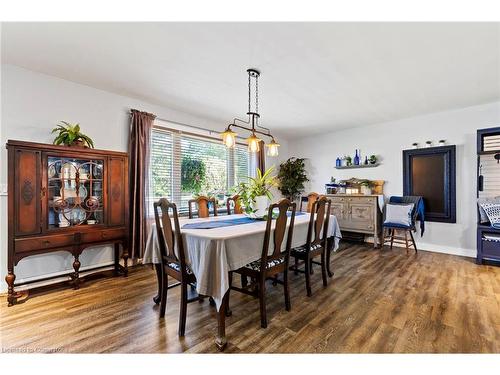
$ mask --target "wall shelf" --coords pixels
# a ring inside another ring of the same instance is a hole
[[[380,165],[380,163],[377,163],[373,164],[368,164],[366,165],[362,164],[358,165],[342,166],[335,166],[335,169],[354,169],[359,168],[357,169],[367,168],[371,168],[376,167]]]

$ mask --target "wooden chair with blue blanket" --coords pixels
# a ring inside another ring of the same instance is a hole
[[[388,203],[384,206],[383,239],[383,245],[390,243],[390,249],[392,249],[394,243],[405,245],[406,251],[412,246],[417,253],[417,247],[414,239],[413,232],[416,232],[416,222],[418,217],[421,222],[421,229],[423,235],[423,222],[424,218],[423,211],[423,198],[420,196],[402,196],[404,197],[391,196]],[[399,218],[388,218],[387,211],[389,205],[410,205],[413,204],[411,211],[408,218],[403,217]],[[397,233],[402,233],[405,235],[397,235]]]

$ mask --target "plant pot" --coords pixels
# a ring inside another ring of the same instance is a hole
[[[255,196],[255,201],[253,207],[255,211],[255,216],[260,218],[267,214],[267,212],[269,205],[269,200],[267,196],[257,196],[256,198]]]
[[[372,191],[370,187],[368,186],[361,186],[361,193],[364,195],[371,195]]]
[[[85,148],[86,146],[85,142],[82,140],[79,140],[75,141],[71,144],[70,143],[69,147],[74,147]]]

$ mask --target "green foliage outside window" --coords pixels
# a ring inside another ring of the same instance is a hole
[[[188,192],[198,196],[205,182],[206,176],[206,168],[205,164],[202,160],[198,159],[194,159],[189,156],[183,156],[182,160],[181,173],[181,190],[184,192]]]

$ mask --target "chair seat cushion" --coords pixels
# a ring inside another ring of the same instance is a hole
[[[296,253],[305,253],[309,250],[307,250],[307,245],[304,245],[291,249],[291,252]],[[312,252],[313,251],[321,248],[323,246],[320,244],[312,244],[310,248]]]
[[[414,227],[411,225],[406,225],[395,223],[388,222],[384,222],[383,225],[383,227],[388,228],[406,229],[411,229]]]
[[[178,272],[180,272],[180,265],[178,263],[170,262],[166,265],[168,265],[168,267]],[[192,273],[191,269],[187,266],[186,265],[186,270],[188,274],[192,274]]]
[[[256,271],[260,271],[261,263],[261,259],[254,261],[244,266],[244,268],[248,268],[253,270]],[[267,263],[267,268],[270,268],[278,265],[284,263],[285,259],[286,258],[282,257],[281,258],[270,260]]]

